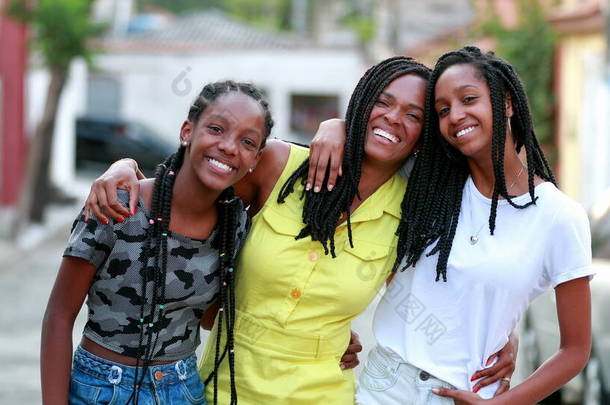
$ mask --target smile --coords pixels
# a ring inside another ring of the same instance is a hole
[[[475,129],[475,126],[473,126],[461,130],[454,135],[458,138],[467,134],[471,132]]]
[[[212,158],[206,158],[206,159],[209,163],[223,171],[228,172],[229,172],[236,169]]]
[[[377,128],[376,127],[373,131],[374,134],[382,137],[392,142],[393,143],[397,143],[401,140],[399,138],[381,129]]]

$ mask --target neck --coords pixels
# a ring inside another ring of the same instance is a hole
[[[183,167],[178,173],[174,185],[172,201],[172,214],[184,217],[190,217],[201,218],[212,210],[215,210],[215,203],[221,192],[215,190],[211,190],[203,185],[188,166],[185,161]]]
[[[511,137],[507,135],[507,140],[505,144],[504,157],[504,176],[508,193],[514,195],[513,190],[521,190],[520,183],[527,182],[527,176],[523,175],[526,170],[517,153],[516,153],[514,144]],[[489,153],[485,158],[478,159],[476,158],[469,158],[468,163],[473,181],[478,190],[486,197],[491,198],[493,194],[493,190],[495,183],[495,178],[492,161]]]
[[[358,188],[361,199],[359,202],[356,196],[356,198],[352,205],[352,206],[357,205],[371,195],[397,172],[400,166],[395,167],[379,165],[369,161],[365,158],[362,164],[361,175]]]

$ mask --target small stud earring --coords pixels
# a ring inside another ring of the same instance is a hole
[[[255,168],[249,168],[248,171],[250,173],[252,173],[254,169]]]
[[[187,147],[189,144],[189,142],[184,140],[182,142],[181,140],[181,144],[183,147]]]

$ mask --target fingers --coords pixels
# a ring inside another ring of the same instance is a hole
[[[131,185],[130,189],[129,210],[132,215],[135,215],[137,211],[137,207],[140,191],[140,186],[139,182],[138,182]]]
[[[337,180],[337,177],[341,175],[341,170],[343,158],[343,149],[339,150],[333,149],[330,155],[330,163],[329,176],[327,186],[329,191],[332,191]]]
[[[320,152],[320,156],[317,165],[315,173],[315,177],[313,187],[314,192],[319,192],[322,188],[323,183],[326,175],[327,168],[329,164],[330,155],[328,151],[324,150]],[[329,191],[333,189],[330,187]],[[328,187],[331,184],[327,184]]]
[[[319,147],[317,142],[313,141],[311,145],[309,157],[309,167],[307,180],[306,185],[306,190],[309,191],[313,186],[315,178],[319,157]]]
[[[359,334],[356,332],[352,330],[350,332],[350,345],[352,344],[356,344],[360,345]],[[360,349],[359,351],[361,351]]]
[[[509,390],[510,388],[510,382],[508,381],[502,380],[498,388],[494,394],[494,397],[499,395]]]
[[[340,368],[344,370],[354,368],[359,365],[359,360],[357,355],[355,354],[349,354],[347,353],[342,356],[340,364]]]
[[[485,386],[495,383],[499,380],[505,377],[510,378],[515,370],[509,366],[504,368],[500,369],[495,373],[493,373],[488,376],[482,378],[477,382],[473,388],[473,392],[478,392],[479,389]]]
[[[431,391],[435,394],[439,396],[451,398],[458,401],[467,399],[465,394],[472,394],[472,393],[465,391],[458,390],[445,388],[443,387],[436,387],[431,389]]]
[[[498,357],[498,361],[491,367],[480,370],[473,374],[471,381],[474,381],[481,378],[490,376],[495,375],[499,378],[507,376],[510,377],[514,371],[515,365],[514,358],[512,354],[507,352],[500,355],[497,353],[493,355],[488,359],[487,364],[491,364],[491,363],[495,357]]]
[[[497,353],[492,354],[488,359],[486,363],[486,366],[490,366],[493,362],[494,359],[499,356],[499,352],[495,352]]]
[[[116,221],[123,222],[125,217],[131,216],[129,210],[120,203],[117,198],[117,185],[112,181],[108,181],[104,183],[104,189],[107,201],[107,209],[103,211],[109,216]]]

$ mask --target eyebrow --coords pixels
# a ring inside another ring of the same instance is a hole
[[[453,91],[454,93],[468,88],[472,88],[477,89],[477,86],[468,84],[466,84],[461,86],[460,86]],[[435,105],[439,103],[444,101],[444,98],[437,98],[439,99],[435,99]]]
[[[413,103],[408,103],[409,107],[419,109],[417,110],[421,110],[421,112],[425,112],[424,108],[418,105]],[[393,95],[384,91],[383,90],[380,94],[380,96],[382,95],[391,99],[394,100],[396,99]]]
[[[216,119],[221,120],[227,123],[231,121],[225,116],[221,114],[215,113],[213,113],[208,116],[208,119]]]

